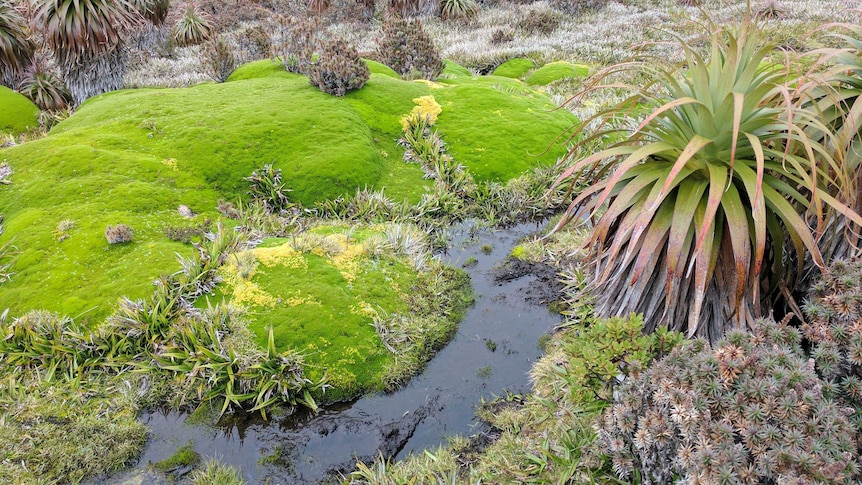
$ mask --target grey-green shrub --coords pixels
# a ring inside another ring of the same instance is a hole
[[[800,348],[801,333],[785,324],[761,320],[754,325],[752,334],[734,330],[712,348],[704,339],[692,341],[677,348],[642,374],[625,380],[616,390],[613,405],[604,412],[599,437],[605,451],[611,457],[614,470],[623,481],[639,477],[643,484],[672,483],[680,479],[688,483],[858,483],[859,471],[855,426],[848,420],[849,409],[823,395],[824,383],[817,375]]]
[[[319,60],[312,64],[308,72],[309,82],[323,92],[337,96],[344,96],[347,91],[359,89],[370,79],[370,70],[354,48],[341,39],[336,39],[324,43]]]

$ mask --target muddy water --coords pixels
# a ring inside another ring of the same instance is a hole
[[[215,457],[224,463],[240,467],[248,483],[290,484],[329,481],[353,469],[357,458],[368,461],[380,453],[388,457],[402,458],[408,454],[445,443],[448,435],[469,436],[477,424],[474,407],[481,399],[529,390],[527,372],[540,354],[538,339],[560,321],[560,316],[547,311],[536,296],[536,276],[511,273],[502,279],[494,269],[504,261],[519,239],[536,231],[534,223],[494,232],[483,231],[471,237],[464,228],[453,239],[452,248],[442,257],[450,264],[459,266],[474,257],[478,263],[466,268],[471,277],[477,301],[467,312],[454,339],[432,359],[423,373],[395,393],[368,397],[327,407],[316,414],[302,413],[264,423],[256,414],[215,427],[185,424],[185,415],[178,413],[147,413],[141,418],[151,429],[150,440],[136,469],[101,483],[158,483],[160,479],[146,470],[148,463],[161,461],[173,454],[177,447],[191,441],[203,457]]]

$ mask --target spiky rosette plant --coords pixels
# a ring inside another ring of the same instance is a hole
[[[186,3],[182,10],[182,15],[175,21],[173,35],[175,40],[179,46],[187,46],[199,44],[209,39],[214,34],[214,24],[210,16],[204,12],[194,3]]]
[[[68,108],[72,101],[72,95],[66,87],[62,79],[55,75],[47,62],[37,56],[24,75],[24,79],[18,89],[23,95],[28,97],[36,106],[45,111],[57,112]]]
[[[142,17],[135,4],[128,0],[36,0],[36,22],[42,27],[45,41],[55,54],[64,79],[76,105],[90,97],[122,87],[126,56],[123,49],[123,35],[127,30],[141,21]]]
[[[823,395],[824,383],[817,375],[799,346],[800,332],[781,323],[757,321],[751,333],[735,331],[712,347],[702,338],[677,347],[664,359],[652,365],[647,371],[625,381],[616,390],[613,405],[605,411],[599,431],[599,441],[612,460],[614,470],[622,480],[639,477],[642,484],[693,483],[725,483],[748,484],[781,483],[858,483],[860,469],[857,455],[856,428],[848,419],[850,411]]]
[[[836,159],[840,159],[847,183],[843,184],[839,198],[858,212],[862,211],[862,95],[862,26],[842,24],[843,34],[835,35],[837,41],[842,43],[843,47],[818,49],[808,54],[817,61],[805,78],[806,82],[800,87],[807,109],[817,111],[824,120],[828,130],[822,133],[812,132],[811,136],[820,138],[825,145],[834,150]],[[827,260],[847,258],[860,254],[860,227],[855,225],[840,213],[830,213],[826,233],[820,242],[820,248]]]
[[[817,371],[829,382],[829,387],[856,410],[855,419],[858,424],[862,424],[862,262],[839,260],[834,262],[818,281],[813,284],[807,301],[804,307],[807,320],[802,327],[803,334],[812,344],[812,353]]]
[[[479,12],[479,5],[473,0],[442,0],[440,6],[440,15],[443,20],[453,20],[470,19],[476,16]]]
[[[26,19],[10,0],[1,0],[0,5],[0,83],[9,87],[14,87],[16,79],[21,75],[33,59],[34,51],[34,46],[30,38],[29,31]]]
[[[608,135],[620,141],[579,161],[563,172],[555,184],[587,180],[587,186],[565,213],[557,228],[586,214],[597,218],[588,244],[596,267],[595,289],[597,314],[605,317],[643,312],[647,331],[660,326],[716,341],[730,328],[744,328],[766,312],[772,298],[786,282],[801,271],[803,262],[809,258],[820,267],[823,263],[809,220],[822,222],[824,207],[830,207],[858,222],[862,218],[835,198],[843,182],[835,168],[840,165],[820,139],[809,137],[806,130],[827,131],[818,114],[801,108],[785,83],[787,72],[766,60],[774,47],[761,43],[756,26],[749,18],[735,31],[714,33],[710,57],[706,58],[681,41],[687,72],[664,68],[653,62],[631,62],[605,69],[599,77],[634,68],[653,80],[647,87],[631,87],[637,94],[617,107],[597,115],[604,126],[639,106],[649,113],[630,135],[618,127],[599,131],[582,143]],[[787,268],[781,263],[787,255],[795,257],[796,264]]]

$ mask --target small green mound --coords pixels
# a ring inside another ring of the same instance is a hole
[[[589,70],[588,66],[561,61],[550,63],[538,69],[525,79],[526,84],[537,86],[545,86],[559,80],[582,77],[588,76]]]
[[[321,398],[325,401],[348,399],[369,391],[388,389],[391,382],[404,376],[393,367],[397,362],[391,346],[384,345],[376,327],[399,316],[414,318],[424,317],[420,335],[407,339],[417,347],[397,356],[405,362],[416,360],[416,351],[421,350],[426,360],[454,328],[466,302],[457,308],[439,303],[416,305],[416,301],[427,301],[427,269],[419,268],[408,259],[389,251],[381,253],[380,249],[392,241],[392,234],[383,226],[346,232],[343,228],[327,227],[289,239],[270,239],[251,251],[239,254],[220,270],[222,281],[215,296],[217,302],[223,298],[249,310],[249,326],[260,345],[265,346],[272,325],[275,346],[280,351],[291,349],[301,351],[305,356],[307,376],[314,381],[324,376],[329,388]],[[458,302],[454,293],[464,288],[449,287],[446,297]]]
[[[372,74],[378,74],[392,78],[401,79],[401,76],[395,71],[388,66],[379,62],[367,59],[363,59],[367,65],[369,69]]]
[[[0,85],[0,132],[7,132],[15,134],[22,133],[28,130],[40,126],[38,121],[40,109],[37,106],[24,96],[4,86]]]
[[[363,88],[338,99],[311,87],[304,76],[286,73],[280,64],[267,60],[240,66],[226,84],[207,83],[182,89],[142,89],[119,91],[91,99],[44,138],[3,150],[3,157],[12,168],[11,185],[1,186],[0,199],[5,229],[0,236],[0,246],[10,241],[17,249],[12,280],[2,284],[0,307],[15,315],[34,309],[44,309],[75,317],[86,326],[95,326],[110,314],[119,297],[142,298],[152,290],[151,282],[161,274],[176,271],[175,252],[185,253],[188,247],[168,237],[216,222],[218,200],[247,200],[248,182],[243,179],[266,163],[282,170],[291,200],[307,205],[353,193],[359,188],[382,189],[394,201],[418,202],[429,183],[420,166],[403,162],[404,151],[396,142],[402,134],[401,118],[411,112],[419,98],[432,95],[443,108],[437,126],[452,155],[480,180],[508,180],[539,164],[551,163],[566,150],[561,145],[546,150],[555,137],[578,121],[566,110],[555,110],[548,97],[519,81],[499,76],[459,76],[439,82],[407,81],[376,74]],[[111,245],[105,240],[105,228],[123,223],[135,230],[132,242]],[[177,212],[181,204],[200,215],[187,220]]]
[[[171,472],[183,467],[192,467],[198,464],[201,459],[200,455],[195,451],[193,442],[188,442],[188,443],[178,448],[176,452],[170,457],[165,460],[153,464],[153,467],[158,470],[164,472]]]
[[[533,60],[526,58],[514,58],[505,62],[499,66],[493,71],[493,75],[517,79],[521,79],[529,72],[535,68],[535,64]]]
[[[300,75],[287,72],[282,63],[276,60],[260,60],[241,65],[232,72],[228,78],[227,82],[255,79],[270,77],[301,77]]]
[[[507,181],[538,165],[555,163],[558,158],[567,152],[565,146],[554,142],[556,137],[577,123],[576,119],[569,111],[557,109],[546,96],[535,94],[527,95],[521,94],[525,88],[521,83],[506,78],[496,77],[514,84],[510,87],[502,83],[494,83],[490,88],[477,84],[466,84],[456,85],[448,89],[433,91],[437,102],[444,108],[438,119],[438,127],[441,134],[455,160],[464,165],[477,180]]]
[[[450,79],[452,78],[465,76],[472,77],[473,75],[469,70],[462,66],[450,60],[444,60],[445,67],[441,74],[440,78],[446,78]]]

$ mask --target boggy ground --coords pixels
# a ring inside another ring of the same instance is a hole
[[[292,154],[283,167],[294,170],[302,160],[331,162],[324,179],[296,177],[294,199],[309,206],[323,199],[336,199],[361,187],[385,188],[388,195],[416,204],[430,187],[418,167],[400,164],[398,119],[412,107],[414,97],[436,93],[433,85],[399,81],[384,72],[374,74],[367,88],[342,101],[331,101],[291,75],[249,73],[223,85],[206,84],[183,90],[139,90],[119,92],[92,100],[43,139],[20,144],[0,154],[12,171],[0,189],[0,211],[4,217],[0,246],[14,244],[16,251],[0,254],[0,268],[14,257],[12,280],[1,284],[0,308],[14,308],[2,318],[4,327],[29,310],[45,308],[71,316],[88,329],[97,329],[115,309],[118,297],[147,298],[153,278],[179,269],[173,254],[195,251],[187,243],[172,240],[165,232],[190,232],[192,241],[203,241],[202,233],[215,229],[219,199],[234,201],[244,196],[242,177],[282,153]],[[568,16],[546,1],[528,5],[502,4],[482,10],[473,23],[457,24],[430,19],[425,23],[445,52],[463,67],[451,64],[438,99],[450,102],[451,119],[442,114],[439,128],[454,155],[481,180],[506,181],[528,169],[514,164],[504,156],[531,144],[542,149],[574,120],[566,111],[553,112],[545,126],[523,119],[511,125],[516,132],[535,127],[529,139],[512,139],[511,132],[489,141],[487,133],[498,133],[496,114],[483,100],[511,103],[512,117],[549,108],[546,96],[504,76],[477,78],[474,73],[491,72],[510,58],[530,59],[534,67],[510,76],[528,81],[544,65],[560,59],[593,68],[630,56],[632,46],[660,35],[643,25],[683,26],[697,11],[672,0],[611,2],[604,8]],[[24,372],[8,370],[0,399],[3,406],[1,479],[9,483],[74,481],[120,467],[134,459],[146,437],[146,429],[134,420],[142,407],[155,403],[194,404],[194,394],[185,394],[127,369],[94,372],[71,380],[36,365]],[[471,473],[489,480],[551,479],[575,459],[566,454],[572,430],[550,424],[573,414],[557,386],[544,380],[544,389],[528,400],[525,414],[499,406],[489,418],[504,433]],[[784,13],[765,23],[769,37],[787,47],[823,45],[828,37],[802,34],[825,22],[852,18],[848,2],[775,1]],[[130,73],[129,85],[157,87],[203,81],[197,49],[180,49],[174,59],[143,58]],[[331,130],[305,131],[288,129],[285,105],[295,102],[307,105],[347,134],[332,150],[317,151],[320,139],[335,142]],[[423,455],[395,467],[411,477],[423,476],[411,465],[425,459],[424,466],[449,473],[457,460],[458,440],[452,449]],[[365,27],[338,21],[329,30],[349,38],[365,52],[372,52],[376,21]],[[131,221],[137,235],[131,244],[109,247],[102,237],[105,225]],[[235,348],[260,349],[265,343],[265,315],[257,312],[257,332],[246,334],[236,330]],[[5,130],[21,131],[39,121],[31,105],[24,104]],[[734,18],[741,4],[707,1],[702,3],[720,22]],[[560,342],[534,372],[537,381],[550,374],[556,360],[565,359]],[[559,100],[579,84],[566,74],[565,79],[552,79],[548,91]],[[590,114],[610,100],[598,97],[572,109],[579,114]],[[262,113],[278,130],[257,133],[249,129]],[[554,27],[543,33],[530,27],[542,14]],[[261,221],[222,221],[229,227],[258,228]],[[491,38],[498,29],[511,33],[512,40],[493,45]],[[385,294],[380,308],[390,313],[400,303]],[[223,94],[235,88],[243,101],[231,105]],[[299,139],[316,142],[307,152],[296,154]],[[458,115],[458,100],[471,98],[475,104]],[[394,254],[381,258],[369,253],[369,261],[405,260]],[[321,254],[306,262],[331,266]],[[674,53],[657,46],[653,52],[672,59]],[[561,147],[547,155],[547,164],[566,150]],[[377,389],[379,380],[353,389]],[[179,212],[181,204],[192,210],[191,219]],[[88,447],[72,445],[95,436]],[[475,155],[502,147],[498,154]],[[171,112],[169,106],[195,106]]]

